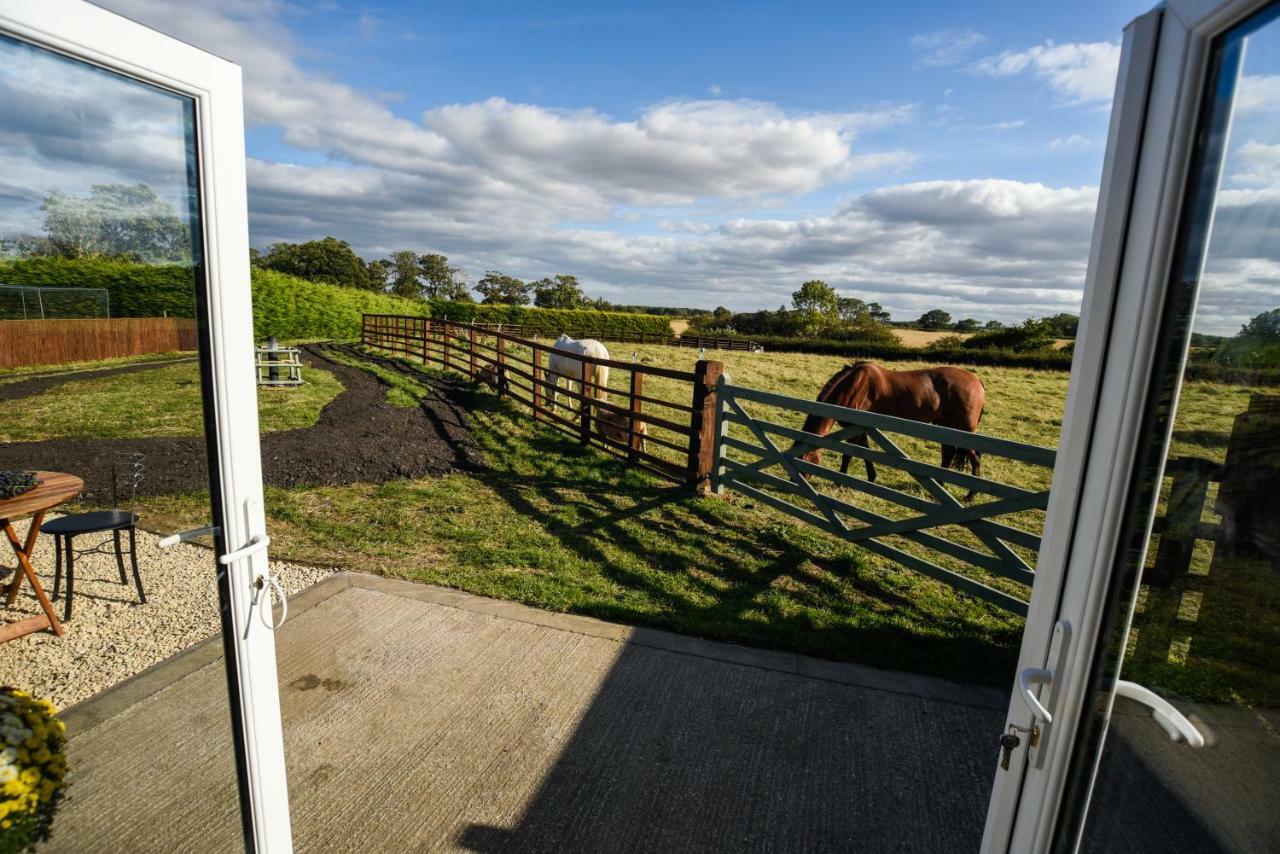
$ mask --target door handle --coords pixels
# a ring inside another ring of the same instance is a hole
[[[228,565],[242,559],[266,550],[270,543],[270,537],[265,535],[255,535],[244,547],[224,554],[219,557],[219,564]]]
[[[1043,705],[1034,690],[1033,685],[1052,684],[1054,673],[1048,669],[1031,667],[1023,669],[1019,674],[1018,678],[1020,694],[1024,703],[1031,711],[1035,719],[1042,725],[1051,724],[1053,719],[1052,713]]]
[[[1160,725],[1174,742],[1185,740],[1190,748],[1203,748],[1206,742],[1203,735],[1192,722],[1166,700],[1144,686],[1125,680],[1117,680],[1115,684],[1115,694],[1142,704],[1151,710],[1153,719]]]
[[[168,548],[178,544],[188,542],[202,537],[220,534],[220,527],[211,525],[174,533],[161,538],[158,542],[159,548]]]
[[[1046,667],[1027,667],[1018,673],[1018,692],[1023,702],[1031,712],[1033,719],[1031,736],[1028,746],[1028,758],[1035,768],[1043,767],[1047,743],[1050,737],[1057,707],[1057,701],[1071,648],[1072,626],[1068,621],[1060,620],[1054,626]],[[1037,693],[1037,686],[1046,686],[1042,692]]]

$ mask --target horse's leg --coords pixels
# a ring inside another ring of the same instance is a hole
[[[972,472],[975,477],[981,477],[981,454],[978,450],[969,449],[967,453],[970,463]],[[965,501],[972,501],[976,494],[976,490],[970,490],[966,497]]]

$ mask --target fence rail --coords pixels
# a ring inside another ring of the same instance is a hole
[[[692,372],[554,351],[577,365],[573,377],[550,370],[552,346],[491,327],[412,316],[365,314],[362,321],[362,345],[450,369],[494,386],[499,395],[518,401],[531,409],[533,418],[638,467],[697,490],[709,488],[714,448],[714,388],[722,370],[720,363],[699,360]],[[623,388],[596,384],[594,365],[625,373]],[[678,400],[653,393],[647,380],[662,379],[679,389]]]
[[[717,388],[716,459],[711,478],[715,491],[732,489],[909,568],[1016,613],[1026,615],[1026,601],[983,580],[984,573],[1029,586],[1035,577],[1032,566],[1018,550],[1038,552],[1041,534],[997,519],[1047,507],[1048,492],[980,477],[911,457],[891,435],[902,436],[972,450],[1032,466],[1052,468],[1056,454],[1052,449],[733,385],[722,379]],[[835,452],[905,473],[922,494],[867,480],[801,458],[814,449]],[[836,421],[840,429],[824,438],[750,414],[745,404],[773,407],[791,413],[829,417]],[[878,500],[873,509],[820,489],[820,485],[854,491]],[[951,485],[983,497],[977,503],[967,504],[947,489]]]
[[[197,349],[196,321],[186,318],[99,318],[91,319],[0,320],[0,368],[55,364]]]
[[[574,331],[563,331],[574,338],[595,338],[603,341],[633,343],[653,343],[688,348],[754,352],[762,350],[762,346],[753,340],[727,337],[688,335],[666,335],[655,333],[598,330]],[[560,334],[543,329],[516,324],[487,324],[475,323],[476,328],[491,332],[497,332],[528,338],[541,334]]]

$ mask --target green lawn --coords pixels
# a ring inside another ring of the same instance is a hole
[[[152,438],[202,435],[202,410],[197,362],[185,360],[143,371],[65,382],[38,396],[0,406],[0,442],[20,442],[83,437],[118,438]],[[329,371],[306,368],[302,387],[286,389],[258,389],[259,421],[262,433],[302,428],[315,424],[323,408],[341,392],[342,386]]]
[[[489,465],[488,471],[374,485],[266,491],[274,556],[432,582],[546,608],[875,665],[1006,685],[1020,638],[1021,620],[739,496],[694,498],[577,444],[572,438],[532,423],[525,411],[479,388],[469,403],[473,426]],[[1128,677],[1209,701],[1280,704],[1280,689],[1263,660],[1280,639],[1271,568],[1249,565],[1212,575],[1207,550],[1171,588],[1146,591]],[[977,367],[989,394],[982,432],[1055,447],[1068,383],[1064,373]],[[1256,389],[1192,382],[1184,390],[1171,453],[1220,459],[1236,413]],[[198,423],[192,378],[182,381],[178,366],[119,378],[123,413],[143,399],[157,413],[143,421],[82,422],[80,429],[139,436],[141,430],[179,429],[170,398],[185,399],[187,425]],[[719,353],[736,383],[811,398],[845,359],[814,355]],[[207,519],[206,495],[154,498],[147,507],[148,527],[168,531]],[[614,346],[614,358],[691,369],[696,351],[630,344]],[[388,384],[388,401],[401,406],[416,406],[430,390],[415,381],[354,359]],[[1048,471],[988,458],[987,474],[1011,482],[1047,488]],[[688,388],[652,377],[645,394],[680,400]],[[264,430],[302,415],[268,411],[274,392],[262,391]],[[324,373],[307,370],[317,387],[307,391],[307,411],[320,411]],[[882,468],[882,482],[914,489],[908,480]],[[933,459],[937,450],[922,443],[904,443],[924,458]],[[147,388],[129,393],[124,385],[156,373]],[[755,414],[785,420],[790,417],[762,408]],[[615,372],[610,383],[621,388],[627,375]],[[1028,513],[1018,522],[1034,527],[1040,520]],[[1185,656],[1171,654],[1189,638]],[[1189,612],[1187,594],[1202,605]],[[41,400],[42,409],[64,404]]]

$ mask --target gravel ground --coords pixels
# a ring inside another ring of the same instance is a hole
[[[90,555],[77,559],[73,617],[61,639],[46,631],[0,644],[0,684],[12,685],[49,699],[60,709],[79,702],[215,633],[220,629],[211,550],[189,543],[161,550],[156,535],[138,530],[138,561],[148,604],[140,606],[131,576],[129,586],[120,585],[114,555]],[[272,561],[272,567],[290,596],[312,585],[337,570]],[[53,538],[41,536],[33,563],[47,592],[52,593],[54,559]],[[0,621],[11,622],[40,612],[30,586],[25,583],[15,607],[6,609],[0,598]],[[0,554],[0,585],[7,585],[15,559],[6,544]],[[77,538],[77,549],[93,547],[95,536]],[[25,535],[27,522],[14,523],[20,537]],[[64,602],[60,599],[54,603],[60,619]],[[102,534],[102,541],[110,543],[110,534]]]

